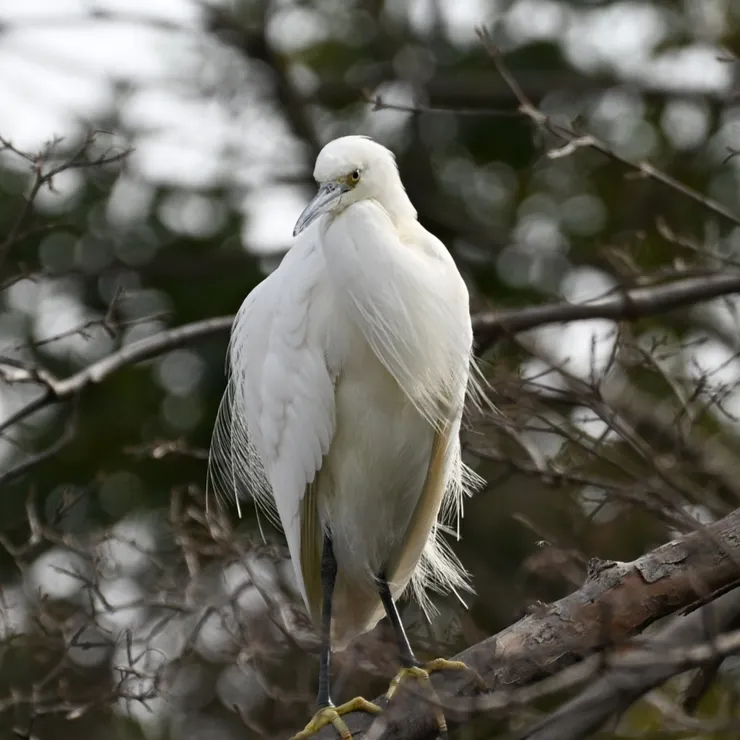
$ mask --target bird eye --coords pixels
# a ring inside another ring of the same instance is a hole
[[[358,170],[354,170],[350,175],[350,180],[352,183],[356,183],[359,181],[360,177],[360,171]]]

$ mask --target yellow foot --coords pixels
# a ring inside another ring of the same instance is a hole
[[[425,663],[424,668],[428,673],[432,673],[436,671],[449,670],[463,671],[471,673],[479,691],[489,691],[488,685],[478,672],[461,661],[453,661],[442,658],[437,658]]]
[[[444,670],[451,670],[464,671],[473,673],[477,684],[480,690],[484,691],[488,690],[488,686],[476,671],[470,668],[464,663],[460,661],[452,661],[440,658],[428,662],[422,667],[415,667],[402,668],[391,683],[385,698],[390,702],[400,686],[405,680],[412,678],[418,681],[427,693],[431,702],[440,733],[443,738],[448,737],[448,730],[446,720],[442,711],[439,697],[432,685],[430,678],[431,673]]]
[[[332,706],[319,709],[303,730],[292,737],[291,740],[305,740],[318,732],[327,725],[332,725],[343,740],[351,740],[352,734],[341,716],[356,711],[363,711],[377,716],[382,712],[381,708],[362,697],[357,697],[337,707]]]

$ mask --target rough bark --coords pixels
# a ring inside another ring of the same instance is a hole
[[[538,605],[525,617],[501,632],[469,648],[455,657],[477,670],[490,688],[522,686],[552,674],[595,652],[620,642],[642,631],[654,621],[707,598],[714,592],[727,588],[740,578],[740,508],[721,520],[701,530],[667,543],[629,563],[592,560],[585,583],[576,591],[551,605]],[[383,715],[383,740],[419,740],[436,736],[436,725],[428,704],[409,693]],[[471,697],[477,692],[472,676],[454,672],[434,673],[433,682],[443,704],[452,703],[454,698]],[[344,716],[355,740],[376,735],[367,733],[375,718],[361,713]],[[317,740],[336,740],[336,731],[329,726],[315,736]]]
[[[599,730],[611,717],[618,716],[646,693],[692,665],[684,656],[685,647],[706,642],[726,630],[736,627],[740,610],[740,591],[734,589],[687,616],[679,618],[644,646],[645,651],[654,651],[656,660],[653,664],[645,663],[617,665],[606,670],[578,695],[563,705],[525,735],[526,740],[580,740]]]

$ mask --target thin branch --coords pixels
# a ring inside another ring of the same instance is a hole
[[[33,401],[17,411],[0,424],[0,433],[30,416],[37,411],[51,404],[72,398],[83,392],[87,387],[102,382],[110,375],[123,368],[161,355],[166,352],[219,333],[228,332],[233,322],[233,315],[204,320],[173,329],[168,330],[125,346],[108,356],[94,363],[65,379],[55,379],[47,373],[38,373],[37,381],[45,387],[45,392]]]
[[[549,158],[557,158],[570,155],[580,148],[590,149],[598,152],[645,177],[657,182],[691,200],[712,213],[740,227],[740,215],[729,210],[718,202],[693,189],[647,162],[634,162],[620,155],[606,143],[590,134],[577,131],[572,127],[557,123],[547,116],[533,104],[505,64],[501,52],[496,48],[487,32],[483,29],[478,29],[478,36],[491,57],[498,72],[519,103],[519,111],[528,118],[539,128],[552,134],[564,142],[564,146],[548,153]]]
[[[66,423],[63,433],[57,440],[47,447],[39,452],[30,455],[25,459],[0,475],[0,486],[11,482],[25,473],[37,465],[56,455],[68,444],[74,439],[77,428],[78,416],[77,404],[75,404],[72,413]]]
[[[34,177],[30,189],[0,245],[0,267],[2,266],[15,242],[19,240],[22,229],[32,212],[35,199],[44,186],[53,188],[53,178],[62,172],[72,169],[99,167],[121,162],[133,151],[128,149],[113,153],[109,150],[94,159],[87,159],[88,151],[96,141],[98,134],[104,132],[93,130],[88,133],[80,147],[65,160],[53,167],[44,168],[45,161],[49,158],[62,139],[53,139],[42,152],[33,155],[18,149],[8,140],[0,136],[0,152],[9,151],[29,162]]]
[[[593,319],[632,320],[660,314],[725,295],[740,293],[740,273],[723,273],[706,277],[681,279],[654,286],[629,289],[619,294],[593,302],[578,304],[563,302],[501,311],[481,313],[474,317],[474,329],[479,352],[484,352],[498,339],[503,336],[550,324]]]
[[[406,105],[388,102],[377,94],[373,95],[369,90],[363,90],[363,99],[371,106],[373,111],[388,110],[411,113],[416,115],[425,113],[432,114],[450,114],[463,117],[514,118],[519,118],[523,115],[518,109],[469,108],[463,107],[443,107],[418,104]]]

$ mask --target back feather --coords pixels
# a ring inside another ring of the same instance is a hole
[[[239,335],[242,347],[250,341],[250,336],[243,330],[254,322],[247,321],[255,304],[260,286],[256,287],[247,298],[238,312],[233,325],[228,346],[226,363],[227,385],[219,406],[213,432],[208,464],[207,493],[213,493],[220,500],[227,495],[232,496],[240,514],[240,500],[254,500],[258,515],[263,514],[272,525],[280,529],[281,523],[266,472],[247,425],[245,410],[246,400],[244,396],[249,387],[246,366],[237,362],[235,339]]]

